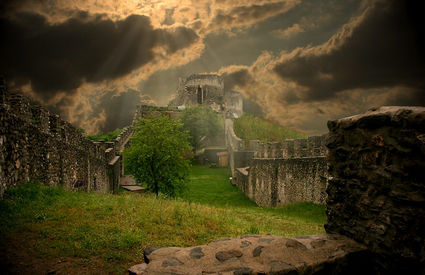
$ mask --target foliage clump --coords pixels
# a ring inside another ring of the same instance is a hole
[[[221,115],[216,112],[207,106],[202,106],[199,105],[186,108],[183,112],[181,119],[184,125],[184,129],[185,129],[189,132],[191,137],[190,141],[194,149],[199,149],[202,141],[205,138],[214,139],[224,135],[224,123]]]
[[[122,130],[120,129],[116,129],[115,131],[109,132],[105,134],[99,134],[101,133],[94,135],[87,135],[87,139],[88,138],[94,141],[104,141],[108,142],[112,141],[117,138],[119,134],[120,134]]]
[[[240,138],[247,141],[252,140],[259,140],[263,142],[283,142],[287,139],[307,138],[307,135],[306,135],[276,124],[269,120],[254,116],[254,115],[244,113],[240,118],[235,119],[234,124],[234,130],[236,135]]]
[[[153,191],[158,198],[159,192],[172,197],[179,195],[185,190],[185,181],[188,175],[190,167],[191,147],[189,141],[189,134],[183,129],[183,125],[180,120],[172,119],[167,116],[163,116],[153,119],[149,119],[145,118],[138,121],[135,127],[135,132],[130,141],[130,146],[124,150],[124,160],[127,171],[133,175],[138,183],[145,184],[149,191]]]

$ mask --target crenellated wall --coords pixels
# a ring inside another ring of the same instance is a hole
[[[37,179],[45,184],[53,186],[60,185],[70,189],[95,190],[102,192],[115,192],[119,186],[120,166],[120,158],[117,154],[131,134],[131,130],[124,131],[116,141],[107,143],[93,142],[88,139],[69,123],[52,114],[46,109],[33,103],[29,98],[17,92],[8,92],[2,80],[0,86],[0,198],[7,188],[24,183],[31,179]]]
[[[199,86],[197,85],[207,86],[205,85],[216,87],[221,89],[222,91],[224,88],[224,81],[222,77],[218,75],[214,74],[193,74],[186,78],[179,78],[179,87],[190,86]]]
[[[327,173],[327,166],[325,157],[326,151],[325,143],[326,135],[318,136],[312,136],[307,139],[286,140],[283,144],[276,142],[266,143],[256,140],[249,141],[249,146],[245,147],[246,143],[235,135],[233,128],[233,119],[226,119],[226,139],[228,147],[230,160],[230,165],[234,184],[259,206],[276,206],[299,202],[311,202],[319,204],[324,204],[326,199]]]
[[[263,143],[257,140],[251,140],[249,143],[249,150],[254,151],[254,157],[257,158],[285,158],[283,159],[306,157],[313,157],[324,156],[326,153],[326,145],[325,147],[326,134],[321,136],[311,136],[306,139],[287,139],[283,144],[276,142]]]
[[[326,157],[317,157],[315,158],[270,159],[262,159],[254,158],[251,163],[251,167],[242,169],[240,168],[236,169],[235,184],[252,200],[259,206],[276,206],[306,201],[318,204],[324,204],[326,200],[326,186],[327,180],[326,161]]]

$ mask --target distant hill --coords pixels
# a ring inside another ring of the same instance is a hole
[[[265,119],[249,114],[245,113],[242,117],[235,119],[234,124],[234,130],[236,135],[240,138],[244,140],[260,140],[264,142],[282,142],[286,139],[306,138],[308,135],[287,128],[276,124],[269,120]]]

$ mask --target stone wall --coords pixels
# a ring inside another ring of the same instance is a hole
[[[195,86],[197,87],[198,85],[205,86],[210,86],[217,87],[223,90],[224,90],[224,82],[223,78],[218,75],[214,74],[193,74],[186,78],[179,78],[179,88],[183,88],[186,86]]]
[[[329,134],[327,141],[329,152],[329,179],[327,207],[328,222],[325,227],[327,232],[345,235],[365,245],[376,254],[377,274],[425,274],[425,268],[425,107],[382,107],[364,114],[328,122]]]
[[[107,143],[92,142],[86,138],[74,127],[69,123],[60,119],[57,115],[52,114],[46,109],[33,103],[28,97],[16,92],[8,92],[2,80],[0,84],[0,197],[6,189],[24,183],[31,179],[37,179],[45,184],[53,186],[60,185],[70,189],[97,190],[101,192],[112,192],[116,190],[119,183],[120,163],[116,148],[124,145],[122,141]],[[129,133],[125,133],[120,137],[124,140],[128,138]]]
[[[233,118],[239,118],[243,113],[243,97],[240,93],[231,91],[225,91],[224,99],[225,105],[226,117]]]
[[[226,126],[226,139],[229,152],[230,165],[234,184],[259,206],[276,206],[299,202],[311,202],[319,204],[324,204],[326,199],[327,171],[327,164],[324,156],[326,152],[325,141],[327,135],[317,136],[313,136],[306,139],[286,140],[284,144],[276,142],[270,143],[263,143],[257,140],[251,140],[246,148],[246,142],[236,136],[233,129],[233,119],[227,119],[225,124]]]
[[[240,162],[240,158],[238,158],[237,153],[235,154],[235,152],[243,151],[245,149],[245,145],[243,140],[237,137],[233,129],[233,119],[227,118],[225,120],[225,139],[229,154],[229,165],[231,169],[232,175],[234,178],[236,174],[235,170],[239,167],[234,163],[238,164]],[[235,156],[236,154],[236,163],[235,160]]]
[[[194,74],[186,78],[179,78],[179,86],[177,90],[177,95],[170,103],[171,106],[180,106],[185,105],[185,106],[201,104],[211,107],[214,110],[218,112],[222,112],[224,108],[224,82],[222,77],[218,75],[214,74]]]
[[[248,175],[243,175],[239,169],[237,169],[236,180],[236,185],[252,200],[259,206],[275,206],[307,201],[319,204],[325,204],[326,195],[327,171],[326,161],[325,157],[318,157],[314,158],[273,159],[260,159],[254,158],[251,162],[249,169],[244,169],[248,171]]]
[[[276,142],[263,143],[257,140],[250,140],[249,145],[250,150],[255,152],[255,158],[286,158],[284,159],[292,158],[311,157],[326,156],[326,150],[325,141],[327,135],[323,135],[319,136],[311,136],[306,139],[287,139],[283,144]]]

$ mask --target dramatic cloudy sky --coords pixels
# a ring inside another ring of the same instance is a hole
[[[6,77],[9,87],[18,88],[74,124],[90,132],[109,131],[129,123],[137,103],[165,105],[175,94],[179,77],[201,72],[216,72],[225,76],[225,88],[239,91],[247,98],[261,106],[265,116],[283,125],[311,134],[326,133],[326,121],[332,119],[361,112],[380,105],[425,105],[425,1],[379,0],[362,1],[358,0],[177,0],[72,0],[1,1],[0,8],[0,27],[2,39],[0,46],[0,73]]]

